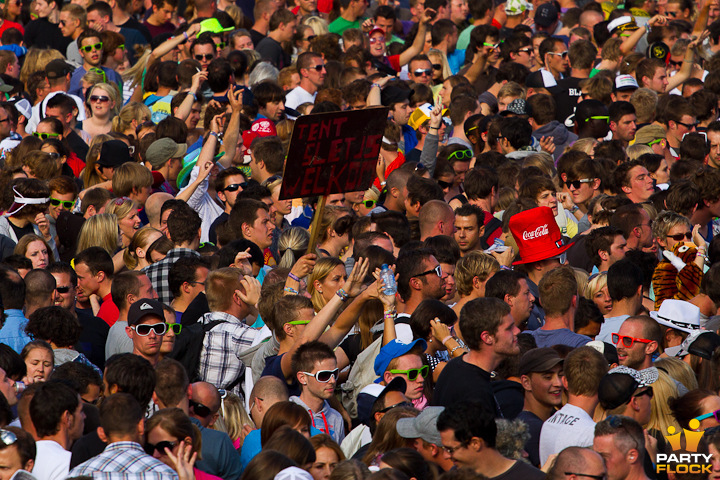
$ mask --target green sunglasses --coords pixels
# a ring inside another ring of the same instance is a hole
[[[80,50],[90,53],[93,50],[102,50],[103,45],[102,41],[98,43],[92,45],[88,45],[80,47]]]
[[[47,140],[49,138],[55,138],[60,136],[60,134],[56,133],[45,133],[33,132],[34,136],[43,140]]]
[[[604,120],[608,122],[609,124],[609,116],[592,116],[584,120],[587,122],[591,120]]]
[[[473,154],[472,150],[469,150],[465,149],[467,150],[462,150],[456,151],[451,154],[448,156],[448,160],[454,159],[457,160],[463,160],[467,159],[468,160],[472,159],[473,155]]]
[[[67,210],[72,210],[75,204],[75,201],[66,201],[50,197],[50,203],[51,205],[56,207],[62,205],[63,208]]]
[[[389,372],[393,374],[406,374],[409,381],[415,381],[419,374],[423,378],[427,378],[429,374],[429,365],[424,365],[423,367],[406,370],[390,370]]]

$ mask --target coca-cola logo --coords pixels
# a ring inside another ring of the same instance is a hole
[[[529,231],[525,231],[522,236],[523,240],[530,240],[535,239],[548,234],[548,224],[546,224],[536,228],[535,230]]]

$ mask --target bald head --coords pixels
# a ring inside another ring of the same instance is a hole
[[[600,13],[596,11],[591,10],[587,10],[580,14],[579,25],[587,29],[592,33],[593,31],[593,27],[598,23],[604,20],[604,16]]]
[[[603,458],[597,453],[589,448],[573,447],[568,447],[559,453],[552,467],[546,476],[547,480],[560,480],[566,478],[565,472],[573,471],[574,472],[581,472],[599,476],[603,476],[607,473]]]
[[[165,201],[175,198],[171,194],[163,192],[158,192],[149,196],[145,204],[145,210],[149,220],[149,224],[154,228],[160,230],[160,226],[161,208]]]
[[[25,277],[26,293],[25,298],[26,306],[31,312],[26,314],[29,316],[33,311],[43,307],[53,306],[53,296],[56,285],[56,280],[46,269],[33,269]]]
[[[261,427],[262,421],[267,410],[276,403],[289,400],[289,395],[286,383],[274,376],[263,376],[255,384],[250,396],[250,408],[249,412],[257,427]]]
[[[439,200],[430,200],[420,208],[418,216],[421,239],[437,235],[446,235],[451,236],[453,232],[455,215],[453,210],[446,202]]]
[[[217,414],[221,405],[221,398],[217,388],[212,384],[205,382],[197,382],[192,384],[192,388],[191,401],[202,405],[206,407],[210,410],[210,414],[205,416],[199,415],[200,412],[194,412],[192,416],[193,416],[199,420],[203,426],[208,427],[212,426],[217,418]]]

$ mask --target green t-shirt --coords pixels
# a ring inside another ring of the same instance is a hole
[[[458,38],[458,43],[457,41],[456,49],[466,50],[468,48],[470,39],[471,32],[475,27],[474,25],[470,25],[462,31]]]
[[[353,22],[349,22],[349,21],[340,16],[328,25],[329,32],[335,34],[342,35],[345,30],[352,28],[360,28],[360,23],[359,19]]]

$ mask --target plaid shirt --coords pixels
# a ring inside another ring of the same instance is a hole
[[[222,323],[217,325],[205,334],[200,360],[199,376],[201,380],[208,382],[219,388],[228,388],[239,376],[243,374],[245,365],[239,358],[239,354],[246,349],[251,347],[258,331],[246,325],[239,319],[230,314],[223,312],[211,312],[204,315],[200,320],[203,325],[215,320],[223,320],[228,323]],[[240,381],[233,387],[232,392],[242,395]]]
[[[162,260],[146,267],[142,270],[148,277],[158,295],[158,300],[168,305],[173,301],[173,296],[169,286],[169,272],[173,264],[179,259],[186,256],[200,256],[199,252],[186,248],[175,248],[167,252],[166,257]]]
[[[153,472],[163,474],[163,478],[172,479],[178,479],[177,473],[165,464],[145,453],[140,444],[129,441],[122,441],[109,444],[102,453],[79,465],[70,471],[69,477],[73,477],[86,475],[91,476],[98,471],[106,473],[113,472],[136,474]]]

